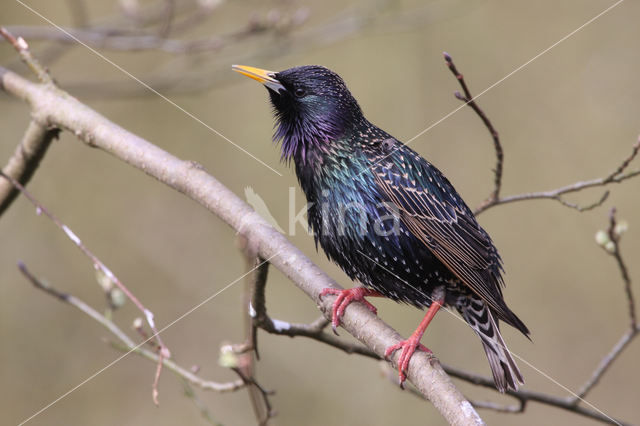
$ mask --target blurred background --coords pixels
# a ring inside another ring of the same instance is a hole
[[[281,228],[289,228],[289,188],[295,188],[295,212],[305,205],[293,171],[279,161],[279,151],[271,142],[273,120],[265,89],[229,70],[234,62],[278,71],[301,64],[322,64],[341,74],[369,119],[402,141],[410,139],[460,105],[452,93],[460,88],[442,60],[442,51],[449,52],[476,95],[614,3],[610,0],[526,1],[243,1],[30,0],[24,3],[61,27],[82,29],[77,37],[281,173],[275,174],[87,49],[61,36],[58,30],[16,1],[3,4],[0,22],[25,39],[50,70],[60,86],[113,121],[183,159],[196,161],[242,198],[248,186],[263,199]],[[620,243],[633,280],[640,281],[640,178],[610,187],[611,195],[601,208],[581,213],[549,200],[529,201],[496,207],[478,217],[500,250],[506,266],[506,300],[532,330],[532,343],[507,326],[502,331],[511,350],[520,357],[527,389],[563,396],[566,392],[526,364],[530,364],[568,388],[577,390],[628,326],[627,303],[616,262],[595,243],[594,234],[607,226],[608,209],[614,205],[630,226]],[[245,273],[231,228],[194,202],[101,151],[90,149],[65,132],[50,148],[28,189],[70,227],[155,314],[160,328]],[[629,1],[621,4],[478,99],[500,133],[505,153],[503,195],[551,189],[582,180],[606,176],[628,156],[639,132],[640,88],[637,77],[640,4]],[[51,284],[103,310],[106,305],[91,264],[57,228],[21,197],[0,219],[0,379],[0,423],[19,423],[121,355],[104,342],[110,333],[74,309],[36,290],[20,274],[15,265],[19,259]],[[292,339],[260,333],[259,382],[278,393],[271,399],[278,414],[273,424],[419,425],[444,423],[434,407],[400,390],[381,376],[378,363],[301,338]],[[183,395],[182,383],[166,370],[160,381],[160,408],[153,405],[150,391],[156,365],[131,354],[33,419],[33,425],[70,424],[206,424],[194,402]],[[471,206],[477,206],[491,191],[495,158],[490,135],[472,111],[465,107],[412,142],[411,146],[443,170]],[[201,366],[201,376],[221,382],[237,377],[217,363],[220,344],[243,340],[243,283],[236,284],[167,330],[163,337],[179,364]],[[640,343],[633,342],[587,399],[606,414],[629,421],[639,420]],[[443,362],[486,375],[491,375],[478,338],[459,320],[443,312],[422,340]],[[295,322],[311,321],[319,315],[314,304],[279,272],[271,268],[267,291],[267,307],[272,317]],[[29,123],[29,108],[0,92],[0,164],[10,157]],[[229,394],[197,392],[215,420],[225,425],[255,424],[246,391]],[[480,413],[489,424],[597,424],[565,411],[530,402],[523,414]],[[389,301],[375,300],[381,317],[405,336],[413,331],[424,313]],[[312,238],[299,223],[290,239],[343,286],[352,286],[346,276],[315,250]],[[0,42],[0,64],[32,78],[9,45]],[[472,399],[511,402],[495,392],[458,382],[463,392]],[[113,318],[126,331],[138,313],[129,303]],[[600,188],[567,197],[573,203],[589,204],[602,197]]]

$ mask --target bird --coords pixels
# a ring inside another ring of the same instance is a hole
[[[298,181],[306,197],[308,224],[313,233],[316,246],[320,245],[329,259],[337,264],[359,286],[342,290],[331,288],[322,290],[321,297],[337,296],[332,306],[332,326],[335,332],[348,305],[353,302],[363,302],[373,313],[378,311],[365,297],[384,297],[426,310],[423,320],[409,338],[387,348],[384,356],[388,359],[396,351],[401,351],[397,363],[400,385],[404,383],[411,358],[417,349],[431,353],[420,341],[428,325],[441,307],[453,307],[480,338],[498,391],[515,390],[524,383],[523,377],[500,332],[499,322],[503,321],[529,337],[529,329],[507,305],[503,296],[503,262],[489,234],[480,226],[471,210],[442,172],[414,150],[367,120],[358,103],[338,74],[320,65],[299,66],[277,72],[241,65],[233,65],[232,69],[263,84],[267,89],[276,122],[273,140],[280,145],[282,162],[293,164]]]

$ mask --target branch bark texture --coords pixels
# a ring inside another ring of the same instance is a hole
[[[48,129],[42,126],[35,121],[31,121],[22,140],[9,160],[2,171],[7,175],[13,178],[24,186],[28,183],[35,172],[41,160],[44,156],[53,139],[57,138],[59,132],[58,128]],[[0,182],[0,216],[10,206],[19,193],[9,181],[3,179]]]

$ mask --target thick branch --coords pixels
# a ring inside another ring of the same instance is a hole
[[[70,131],[90,146],[100,148],[193,199],[215,214],[255,245],[258,254],[280,270],[313,300],[325,314],[329,313],[334,297],[318,298],[324,287],[340,287],[281,234],[276,231],[243,201],[213,177],[192,162],[179,159],[113,123],[66,93],[40,85],[34,84],[14,73],[0,69],[0,87],[10,94],[26,101],[31,106],[33,119],[43,126],[57,126]],[[431,365],[430,358],[420,351],[414,355],[408,373],[408,378],[435,407],[449,423],[461,425],[484,424],[471,405],[455,387],[438,363]],[[361,305],[354,305],[348,308],[343,320],[343,327],[350,333],[381,357],[386,348],[401,341],[400,335]]]
[[[245,341],[240,345],[234,345],[242,370],[247,377],[254,378],[256,368],[254,354],[258,357],[257,344],[257,332],[251,312],[247,307],[251,304],[252,295],[256,287],[263,287],[266,282],[268,274],[269,263],[257,256],[255,254],[248,243],[242,236],[238,238],[242,250],[245,256],[247,270],[251,273],[246,278],[245,293],[242,310],[245,324]],[[269,397],[269,393],[259,386],[251,384],[247,388],[256,419],[259,425],[267,425],[270,418],[274,416],[275,412],[272,407]]]
[[[31,121],[22,140],[18,145],[14,153],[2,170],[3,173],[13,178],[24,186],[28,183],[35,172],[52,141],[58,137],[59,129],[56,128],[48,129],[33,121]],[[17,196],[19,192],[8,180],[2,179],[0,182],[0,216],[9,207]]]

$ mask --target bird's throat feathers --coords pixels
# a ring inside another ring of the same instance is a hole
[[[307,120],[290,120],[283,117],[278,117],[276,128],[273,138],[274,142],[281,142],[281,160],[288,163],[293,159],[297,163],[306,164],[310,159],[311,154],[327,151],[332,139],[339,136],[340,132],[329,123],[326,125],[319,125],[320,123],[314,123]]]
[[[270,90],[271,99],[276,119],[276,129],[273,137],[274,141],[281,143],[281,159],[286,162],[293,160],[297,163],[307,164],[317,154],[325,153],[336,148],[335,142],[343,138],[364,119],[355,99],[348,109],[345,105],[328,103],[320,96],[309,96],[302,102],[292,102],[284,96],[274,93]]]
[[[351,126],[352,117],[341,116],[332,112],[321,114],[308,113],[304,111],[288,110],[283,111],[276,108],[275,113],[277,119],[275,132],[273,138],[275,143],[281,142],[281,159],[288,163],[293,159],[297,163],[307,164],[314,155],[329,152],[332,148],[333,142],[343,137],[347,129]]]

